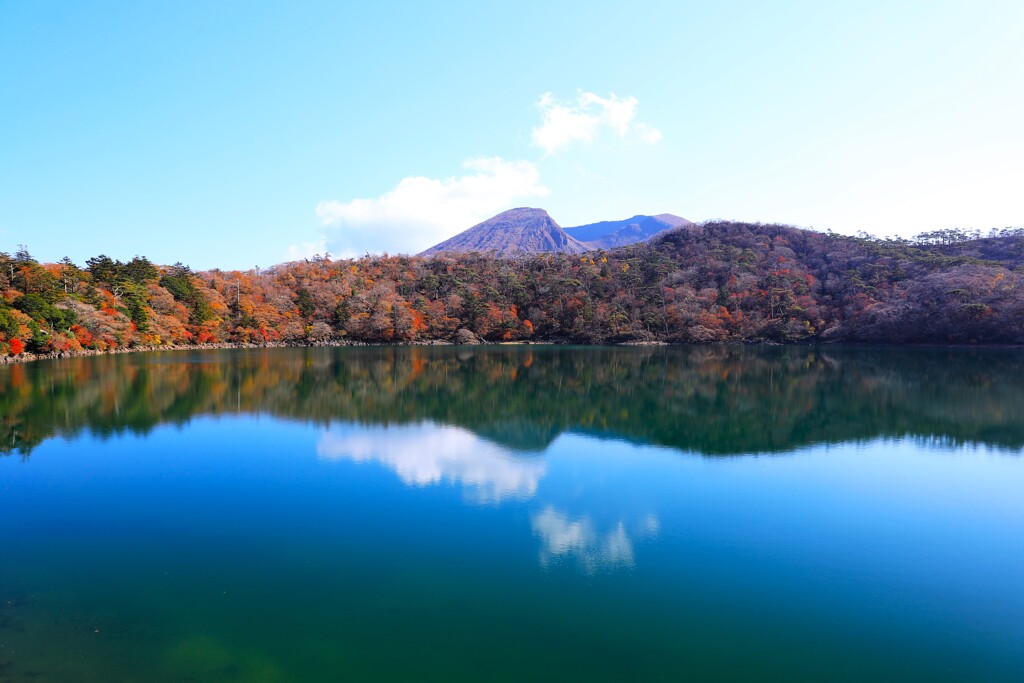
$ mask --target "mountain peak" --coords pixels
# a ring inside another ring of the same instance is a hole
[[[668,213],[653,215],[637,215],[623,220],[599,222],[565,229],[568,234],[587,245],[591,249],[621,246],[647,240],[662,232],[683,226],[694,225],[690,220]]]
[[[669,213],[663,213],[661,214],[654,215],[650,217],[674,227],[696,225],[692,221]]]
[[[555,252],[568,253],[581,253],[588,250],[587,246],[567,234],[550,216],[543,208],[519,207],[501,213],[425,251],[421,255],[431,255],[447,252],[467,252],[474,251],[493,252],[500,256],[508,256],[520,253]]]
[[[543,218],[551,218],[546,209],[531,207],[517,207],[500,213],[487,220],[506,219]]]

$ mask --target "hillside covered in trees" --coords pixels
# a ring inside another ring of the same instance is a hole
[[[68,259],[52,264],[38,263],[24,247],[13,255],[0,252],[0,355],[203,344],[321,344],[335,342],[398,343],[437,340],[460,342],[525,340],[582,343],[617,343],[634,341],[792,343],[815,342],[1024,344],[1024,229],[1004,229],[987,234],[950,230],[923,234],[913,240],[841,236],[776,225],[713,222],[673,230],[644,243],[581,254],[530,254],[507,259],[479,253],[416,257],[383,255],[351,260],[309,259],[263,270],[195,272],[183,264],[161,267],[140,256],[125,263],[100,255],[79,266]]]

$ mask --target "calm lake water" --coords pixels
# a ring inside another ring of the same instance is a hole
[[[844,349],[452,347],[179,352],[76,359],[0,367],[0,682],[217,681],[1022,681],[1024,671],[1024,353],[1013,351]]]

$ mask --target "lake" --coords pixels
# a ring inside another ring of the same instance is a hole
[[[0,366],[0,681],[641,681],[1022,681],[1024,670],[1024,353],[1014,350],[700,347],[694,348],[590,348],[507,346],[242,350],[132,354]]]

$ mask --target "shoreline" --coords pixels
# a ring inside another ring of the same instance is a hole
[[[0,356],[0,365],[24,363],[42,360],[56,360],[98,356],[165,351],[193,351],[227,349],[307,348],[334,347],[387,346],[419,346],[452,345],[455,343],[441,340],[429,340],[397,343],[375,343],[352,341],[336,341],[311,343],[269,342],[259,344],[224,342],[205,344],[155,345],[142,345],[104,350],[90,349],[39,354],[24,352],[15,356]]]
[[[677,343],[661,341],[630,341],[624,342],[590,343],[562,340],[487,342],[464,344],[446,340],[433,340],[390,342],[337,341],[305,343],[289,342],[243,343],[222,342],[207,344],[195,344],[121,347],[102,351],[93,349],[35,354],[24,352],[15,356],[8,355],[0,356],[0,366],[26,363],[43,360],[59,360],[97,356],[168,351],[191,351],[241,349],[374,347],[441,346],[587,346],[598,347],[745,346],[768,347],[839,347],[872,348],[993,349],[1024,349],[1024,344],[949,344],[927,343],[901,344],[879,344],[848,342],[782,343],[775,342],[725,341],[712,344]]]

